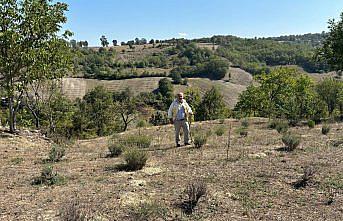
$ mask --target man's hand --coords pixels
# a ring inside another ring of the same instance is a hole
[[[173,124],[174,123],[173,119],[170,119],[170,124]]]

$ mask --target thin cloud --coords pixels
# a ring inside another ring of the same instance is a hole
[[[188,34],[186,33],[178,33],[179,37],[184,38],[188,36]]]

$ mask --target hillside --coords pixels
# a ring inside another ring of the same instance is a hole
[[[62,91],[65,96],[71,99],[81,98],[89,91],[93,89],[97,86],[103,86],[110,91],[121,91],[129,87],[136,94],[143,92],[151,92],[158,88],[158,81],[163,77],[147,77],[143,78],[138,78],[119,80],[102,80],[78,78],[64,78],[62,82]],[[239,95],[252,81],[252,76],[248,73],[238,68],[230,68],[229,71],[231,74],[231,78],[229,81],[229,74],[222,80],[214,81],[204,78],[190,78],[188,82],[190,87],[198,87],[203,94],[213,86],[215,85],[220,87],[224,100],[229,107],[233,108],[237,101]],[[174,93],[186,90],[186,86],[179,85],[175,85]]]
[[[212,132],[207,144],[201,149],[186,148],[174,149],[172,126],[144,128],[144,134],[153,135],[152,147],[144,150],[150,154],[148,164],[141,171],[135,172],[114,171],[109,169],[123,162],[123,158],[106,158],[108,137],[91,140],[81,140],[74,143],[67,149],[65,158],[60,162],[54,164],[54,170],[66,178],[63,184],[51,186],[34,186],[30,184],[35,176],[39,175],[49,151],[49,142],[42,139],[37,133],[27,132],[14,136],[1,133],[0,145],[1,159],[0,202],[1,200],[0,220],[59,220],[58,215],[61,208],[73,208],[72,205],[79,206],[89,213],[97,214],[98,220],[135,220],[139,217],[148,217],[148,220],[329,220],[343,220],[343,176],[342,172],[343,168],[342,136],[343,124],[332,124],[331,132],[326,136],[321,134],[321,126],[317,125],[313,130],[306,127],[295,127],[290,130],[301,135],[301,146],[292,153],[282,151],[281,135],[274,130],[267,129],[267,119],[251,118],[247,137],[241,137],[235,132],[241,123],[236,120],[226,120],[222,125],[217,121],[195,123],[192,127],[194,135],[199,130]],[[206,182],[208,191],[206,197],[201,198],[192,215],[183,214],[180,205],[185,199],[184,191],[188,183],[199,178]],[[302,176],[304,168],[311,165],[316,169],[314,178],[307,187],[295,189],[292,184]],[[226,157],[227,134],[230,122],[233,127],[228,161]],[[226,128],[225,136],[220,137],[213,134],[214,129],[222,126]],[[137,134],[138,130],[133,130],[126,133]]]

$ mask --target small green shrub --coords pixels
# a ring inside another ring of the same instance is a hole
[[[248,133],[248,132],[247,128],[243,127],[238,127],[240,128],[236,129],[236,133],[237,133],[242,137],[247,137]]]
[[[244,128],[248,128],[249,126],[249,122],[247,118],[244,118],[241,122],[241,126]]]
[[[308,127],[310,128],[314,128],[315,126],[315,121],[311,120],[310,119],[307,123]]]
[[[207,140],[207,135],[201,134],[196,134],[194,137],[194,144],[195,148],[200,148],[206,144]]]
[[[108,157],[117,157],[121,155],[124,149],[124,146],[123,145],[119,143],[115,143],[111,142],[110,144],[109,142],[108,148],[110,153],[109,153]]]
[[[282,138],[282,142],[286,145],[286,151],[292,151],[296,149],[300,143],[300,137],[296,135],[288,133],[289,134],[285,134]]]
[[[218,127],[215,131],[215,134],[218,136],[222,136],[225,132],[225,127],[223,126]]]
[[[60,145],[56,144],[52,144],[51,149],[49,153],[49,161],[52,162],[59,162],[63,157],[64,155],[65,157],[65,148],[61,143]]]
[[[147,147],[150,147],[152,139],[150,136],[144,135],[129,135],[119,140],[120,143],[128,147],[149,148]]]
[[[134,171],[142,169],[145,165],[148,159],[148,157],[147,153],[141,150],[134,148],[133,148],[125,152],[124,158],[126,162],[125,169],[129,171]]]
[[[276,123],[275,128],[278,132],[279,133],[284,133],[288,131],[289,125],[288,127],[288,122],[286,121],[279,121],[277,122]]]
[[[331,127],[330,126],[325,124],[326,125],[323,125],[322,129],[322,133],[323,135],[327,135],[331,129]]]
[[[58,172],[54,172],[52,166],[46,166],[48,167],[44,167],[42,171],[40,176],[35,178],[34,179],[32,183],[34,185],[43,185],[41,184],[48,185],[52,185],[59,184],[63,182],[63,178],[56,173]]]
[[[147,122],[145,120],[142,120],[138,121],[138,122],[136,126],[138,128],[142,128],[147,126]]]

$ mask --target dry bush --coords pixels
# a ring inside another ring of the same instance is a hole
[[[75,196],[63,203],[59,210],[59,216],[61,221],[96,221],[105,220],[95,212],[92,209],[90,205],[84,203],[76,196]]]
[[[206,183],[202,180],[196,180],[191,182],[187,185],[187,186],[185,190],[186,198],[182,205],[182,209],[183,209],[185,213],[191,214],[198,203],[201,197],[205,196],[207,193],[207,187]]]
[[[316,171],[315,167],[311,166],[308,166],[304,168],[304,170],[303,174],[300,179],[293,184],[296,189],[302,188],[307,186],[310,181],[313,180],[314,176],[316,172]]]

